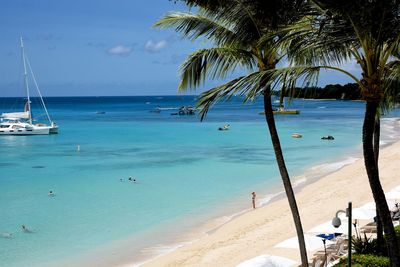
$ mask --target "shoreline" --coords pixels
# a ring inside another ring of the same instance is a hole
[[[219,236],[221,231],[226,231],[225,228],[230,229],[235,222],[243,220],[243,217],[252,217],[254,213],[265,209],[269,210],[278,203],[285,212],[291,215],[289,210],[286,209],[287,204],[286,198],[280,180],[279,183],[281,190],[277,188],[270,194],[272,190],[266,190],[269,194],[257,194],[261,197],[257,202],[262,202],[262,206],[255,210],[238,207],[235,212],[220,216],[215,216],[219,212],[213,212],[214,216],[209,216],[210,219],[202,223],[197,223],[191,227],[185,227],[180,235],[168,240],[162,240],[156,245],[150,246],[140,250],[144,257],[140,258],[134,257],[133,254],[139,252],[132,247],[133,238],[129,237],[123,240],[117,240],[75,258],[62,260],[61,266],[90,266],[94,265],[99,266],[207,266],[207,264],[203,265],[196,262],[191,263],[184,262],[181,264],[173,258],[181,259],[186,252],[181,253],[191,247],[196,247],[205,240]],[[353,166],[361,161],[361,149],[358,145],[349,154],[340,156],[324,163],[312,166],[305,169],[300,176],[298,175],[293,178],[293,186],[296,192],[296,196],[311,186],[323,180],[328,176],[335,175],[345,168]],[[392,125],[398,118],[388,119],[388,121],[383,128],[388,127],[392,129],[391,133],[382,136],[382,151],[399,143],[397,136],[392,136],[395,128],[399,125]],[[308,228],[304,227],[305,232],[317,224],[315,223]],[[235,262],[232,266],[234,266],[249,258],[245,258],[239,262]],[[223,261],[222,266],[230,265],[231,264]],[[233,201],[240,204],[240,198]],[[287,222],[292,223],[291,216]],[[170,223],[169,226],[176,226]],[[301,208],[299,203],[299,208],[301,213]],[[292,235],[287,238],[294,236],[295,232]],[[280,242],[286,238],[281,238]],[[159,234],[163,234],[160,230]],[[271,253],[267,251],[263,253]],[[173,263],[168,263],[172,260]]]
[[[182,246],[170,252],[148,261],[144,262],[139,265],[123,264],[118,266],[234,266],[244,261],[262,254],[270,254],[284,256],[300,262],[297,250],[274,248],[273,246],[281,241],[296,235],[290,211],[285,196],[278,196],[267,204],[253,211],[246,211],[218,227],[199,239],[187,245]],[[313,181],[307,180],[296,187],[296,196],[301,214],[303,226],[305,232],[317,225],[331,219],[337,210],[347,206],[347,201],[352,201],[354,208],[373,200],[365,170],[363,158],[359,158],[354,162],[342,167],[338,170],[327,174]],[[396,186],[400,185],[400,179],[396,179],[396,175],[400,170],[395,164],[400,155],[400,140],[390,144],[385,144],[381,151],[380,163],[381,181],[384,190],[388,191]],[[278,214],[277,218],[270,218],[267,214]],[[320,190],[330,188],[331,192]],[[309,252],[307,257],[311,258],[312,254]],[[330,205],[336,201],[337,205]],[[277,233],[281,230],[281,234]]]

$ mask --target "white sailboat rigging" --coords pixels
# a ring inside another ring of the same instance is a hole
[[[23,40],[21,36],[20,40],[23,66],[24,70],[24,81],[27,97],[23,112],[18,112],[4,113],[1,115],[0,128],[0,135],[42,135],[53,134],[58,133],[58,127],[54,121],[52,121],[45,104],[34,75],[28,59],[25,52],[24,47]],[[49,124],[39,123],[34,123],[32,116],[31,108],[30,91],[29,87],[28,78],[27,68],[29,68],[31,77],[33,81],[39,96],[41,104],[46,114],[47,119],[49,122]]]

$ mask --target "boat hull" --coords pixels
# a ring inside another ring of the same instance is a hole
[[[296,115],[300,114],[300,110],[275,110],[274,109],[273,114],[278,115]],[[262,115],[265,115],[265,112],[261,112],[258,114]]]
[[[49,133],[50,134],[58,134],[58,126],[50,126]]]
[[[41,128],[33,129],[18,129],[12,130],[14,129],[8,130],[0,130],[0,135],[47,135],[50,133],[50,129],[47,127],[39,127]]]
[[[300,110],[277,110],[272,112],[274,113],[273,114],[291,115],[295,115],[300,114]]]
[[[47,135],[51,133],[57,133],[57,131],[55,131],[59,128],[55,125],[49,126],[50,125],[40,124],[35,125],[31,124],[22,122],[3,122],[1,123],[0,124],[0,135]]]

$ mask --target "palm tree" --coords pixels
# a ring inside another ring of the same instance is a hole
[[[295,225],[299,243],[302,266],[308,266],[308,261],[301,221],[295,197],[283,155],[272,109],[271,91],[276,87],[266,79],[258,79],[259,73],[275,70],[277,64],[282,58],[275,40],[259,45],[260,40],[264,34],[273,32],[273,27],[280,24],[283,20],[286,24],[296,17],[287,15],[290,9],[283,5],[281,10],[268,17],[265,13],[268,9],[259,9],[260,5],[255,4],[251,1],[228,0],[222,1],[203,1],[191,1],[200,6],[197,13],[187,13],[177,12],[168,14],[157,22],[154,26],[164,28],[173,28],[187,38],[193,40],[202,37],[209,41],[211,47],[198,50],[189,56],[181,67],[181,79],[178,90],[184,90],[202,85],[207,77],[214,79],[225,78],[239,67],[246,70],[249,74],[238,77],[224,84],[211,89],[201,94],[198,101],[198,105],[201,109],[201,119],[203,120],[211,106],[219,101],[228,99],[235,95],[245,95],[245,102],[250,101],[258,96],[263,95],[265,116],[279,169]],[[291,10],[293,16],[302,1],[291,1],[295,8]],[[280,14],[277,18],[276,14]]]
[[[398,96],[400,81],[400,63],[399,59],[400,49],[400,1],[394,0],[356,0],[352,1],[344,0],[313,0],[317,16],[306,15],[301,23],[287,27],[284,31],[286,37],[280,38],[281,44],[288,48],[294,66],[276,70],[275,74],[265,73],[259,75],[259,79],[266,77],[283,77],[291,81],[288,86],[293,86],[300,77],[311,82],[317,82],[318,72],[322,69],[326,69],[339,71],[347,75],[357,82],[361,90],[362,96],[366,103],[366,110],[363,123],[362,134],[363,151],[365,166],[378,213],[381,219],[388,244],[388,250],[392,266],[400,266],[400,258],[398,244],[387,203],[379,178],[378,161],[378,152],[379,146],[374,145],[374,139],[379,140],[378,131],[375,132],[379,109],[388,109],[394,98]],[[350,55],[362,69],[362,77],[358,78],[340,67],[331,63],[329,58],[336,59],[335,62],[348,59]],[[265,42],[269,41],[272,37],[265,37]]]

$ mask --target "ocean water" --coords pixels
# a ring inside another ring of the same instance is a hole
[[[133,97],[89,97],[45,98],[50,114],[60,127],[59,135],[39,136],[0,136],[1,153],[0,158],[0,234],[0,266],[58,266],[57,262],[78,258],[129,237],[133,260],[139,261],[160,252],[179,235],[211,219],[225,218],[250,207],[250,192],[257,191],[260,203],[281,190],[281,184],[265,120],[258,112],[262,111],[262,100],[244,106],[240,98],[214,106],[204,122],[200,122],[198,116],[172,116],[178,106],[195,104],[195,96],[137,96]],[[305,100],[293,100],[292,107],[302,109],[299,116],[275,116],[288,169],[292,177],[301,180],[308,179],[304,174],[333,171],[360,156],[361,131],[364,103],[351,101]],[[385,119],[383,143],[388,143],[397,137],[398,123],[397,119]],[[10,111],[9,107],[19,108],[14,98],[2,98],[0,112]],[[218,127],[228,123],[232,126],[229,131],[217,131]],[[335,141],[322,141],[320,137],[329,134],[335,137]],[[295,139],[290,136],[294,132],[302,132],[303,138]],[[39,118],[42,112],[33,104],[34,115]],[[33,233],[21,232],[21,224],[26,225]],[[157,106],[163,109],[160,113],[152,112]],[[55,197],[48,197],[49,190],[54,190]],[[131,176],[136,179],[136,184],[127,180]],[[5,238],[4,233],[12,233],[12,238]],[[396,117],[399,111],[395,111],[388,117]]]

